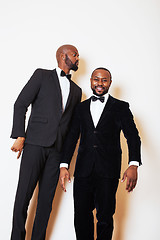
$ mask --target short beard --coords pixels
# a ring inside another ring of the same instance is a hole
[[[96,89],[92,89],[94,95],[98,96],[102,96],[108,92],[108,88],[107,91],[105,91],[101,94],[97,94],[95,90]]]
[[[69,58],[67,54],[65,55],[66,57],[65,62],[67,66],[68,66],[70,70],[77,71],[78,70],[78,66],[75,64],[79,61],[78,60],[73,64],[71,60]]]

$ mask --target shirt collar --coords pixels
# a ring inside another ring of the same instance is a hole
[[[57,65],[56,70],[58,77],[60,77],[61,71],[62,71]]]
[[[61,76],[61,71],[64,71],[57,66],[56,69],[57,74],[59,78],[63,76]],[[70,73],[69,72],[69,74],[70,74]],[[67,73],[67,75],[68,75],[68,74]]]

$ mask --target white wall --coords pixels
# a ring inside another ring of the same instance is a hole
[[[0,186],[1,191],[0,204],[0,239],[7,240],[10,236],[13,204],[17,184],[20,161],[16,159],[16,155],[9,150],[13,142],[9,137],[12,125],[13,104],[18,94],[35,69],[39,67],[52,69],[56,66],[55,53],[57,48],[61,45],[67,43],[73,44],[79,49],[81,61],[79,70],[73,77],[83,90],[85,99],[91,95],[89,80],[91,72],[97,67],[102,66],[109,68],[113,76],[113,82],[110,93],[129,102],[142,138],[142,155],[143,165],[139,170],[139,179],[137,187],[132,194],[126,194],[125,185],[120,184],[117,196],[117,211],[115,217],[115,225],[114,240],[160,240],[159,222],[160,202],[160,184],[159,180],[160,162],[160,136],[159,115],[160,104],[159,89],[160,69],[159,65],[160,55],[160,0],[102,0],[96,1],[90,0],[72,1],[59,0],[10,1],[1,1],[0,12],[0,61],[1,97],[0,105],[1,109],[0,128],[1,137],[0,141],[1,151]],[[53,205],[53,210],[47,232],[47,239],[58,240],[64,239],[75,240],[73,224],[72,182],[67,188],[67,193],[62,193],[59,187]],[[29,239],[35,206],[36,193],[30,208],[29,220],[27,224],[28,233],[27,240]],[[123,158],[124,163],[123,169],[127,168],[127,150],[125,141],[122,136]],[[73,173],[73,166],[71,172]]]

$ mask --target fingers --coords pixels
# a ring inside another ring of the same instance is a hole
[[[22,149],[24,148],[16,148],[12,146],[11,149],[13,152],[19,152],[17,151],[22,152]]]
[[[12,146],[11,149],[12,151],[17,152],[19,150],[17,149],[16,148]]]
[[[18,137],[15,141],[12,147],[11,148],[12,151],[16,152],[20,151],[21,153],[24,146],[24,144],[25,138]]]
[[[71,182],[70,177],[69,171],[66,175],[67,178],[69,183]]]
[[[128,178],[126,174],[124,174],[122,179],[121,182],[124,182],[126,179],[127,178],[126,186],[126,190],[129,192],[133,191],[134,187],[135,189],[136,183],[138,181],[129,178],[129,176]]]
[[[127,180],[126,189],[128,192],[132,192],[136,185],[137,180],[136,182],[136,180],[128,179]]]
[[[132,185],[132,184],[129,178],[127,178],[126,189],[129,193]]]
[[[65,183],[65,179],[66,177],[69,183],[71,182],[70,178],[70,174],[69,173],[64,176],[65,177],[60,177],[60,184],[62,188],[63,191],[66,192]]]
[[[126,186],[126,190],[129,192],[133,191],[134,187],[135,188],[137,181],[137,167],[133,166],[129,166],[126,171],[125,171],[122,179],[121,182],[124,182],[127,178]]]
[[[133,190],[135,188],[137,183],[137,179],[133,181]]]
[[[126,180],[127,174],[125,173],[124,172],[121,182],[124,182]]]
[[[71,182],[70,178],[70,174],[68,170],[67,169],[62,167],[60,171],[60,175],[59,179],[61,187],[64,192],[66,192],[65,183],[65,177],[67,179],[69,183]]]
[[[22,150],[19,150],[19,152],[17,156],[17,158],[18,160],[21,154]],[[17,152],[17,151],[16,150],[16,152]]]
[[[60,184],[64,192],[66,192],[65,183],[64,185],[65,181],[65,177],[61,177],[60,182]]]
[[[19,152],[17,156],[17,158],[18,160],[21,154],[22,150],[23,149],[18,149],[13,146],[12,145],[11,150],[14,152]]]

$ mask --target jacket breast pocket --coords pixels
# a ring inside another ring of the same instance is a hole
[[[34,116],[31,118],[31,122],[35,122],[46,123],[48,122],[48,119],[44,117]]]

